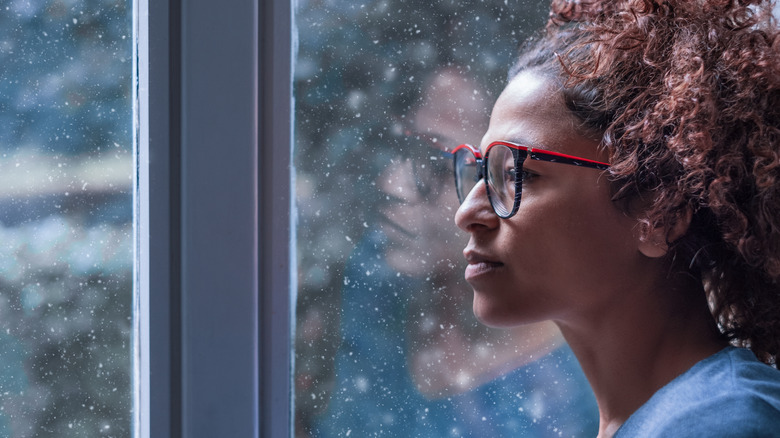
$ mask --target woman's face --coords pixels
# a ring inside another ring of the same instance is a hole
[[[615,300],[623,299],[632,283],[640,280],[643,257],[637,249],[637,221],[624,214],[610,201],[608,176],[600,170],[526,159],[524,169],[528,174],[523,183],[521,204],[516,215],[509,219],[500,219],[492,210],[482,181],[477,184],[457,211],[455,219],[458,226],[469,234],[469,241],[463,252],[468,262],[464,275],[474,290],[473,308],[476,316],[485,324],[493,326],[508,326],[545,320],[574,323],[581,317],[596,318]],[[608,161],[608,156],[597,148],[599,141],[581,134],[577,121],[564,106],[562,98],[551,81],[532,71],[526,71],[514,78],[499,97],[493,109],[489,127],[481,142],[482,153],[492,141],[501,140],[601,161]]]

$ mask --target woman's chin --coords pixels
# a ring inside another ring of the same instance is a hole
[[[494,328],[510,328],[539,322],[545,318],[534,317],[533,315],[528,315],[520,309],[508,303],[499,302],[492,300],[487,300],[475,292],[473,304],[473,312],[477,320],[483,325]]]
[[[517,317],[506,310],[506,308],[502,309],[492,305],[487,305],[484,303],[479,303],[475,297],[473,308],[473,312],[477,320],[483,325],[494,328],[509,328],[521,324],[516,321]]]

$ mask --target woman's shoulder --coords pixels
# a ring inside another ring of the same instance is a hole
[[[745,348],[728,347],[718,354],[727,356],[731,367],[731,371],[736,384],[746,384],[750,385],[757,384],[769,384],[776,388],[780,383],[780,370],[774,368],[759,361],[751,351]],[[780,393],[775,393],[776,397],[780,397]]]
[[[702,361],[661,389],[626,421],[615,437],[775,437],[780,429],[780,371],[758,361],[750,350],[732,347],[728,347],[720,352]]]

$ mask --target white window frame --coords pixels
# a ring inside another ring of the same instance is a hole
[[[136,190],[136,310],[135,437],[279,437],[292,436],[291,356],[294,283],[293,199],[291,195],[292,83],[293,38],[292,27],[292,3],[288,0],[249,0],[227,4],[205,0],[137,0],[136,31],[138,182]]]

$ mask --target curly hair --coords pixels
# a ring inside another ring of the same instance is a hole
[[[613,199],[628,209],[634,200],[642,199],[642,226],[645,233],[661,225],[669,228],[684,217],[692,217],[686,234],[670,244],[669,258],[703,282],[715,320],[733,344],[750,348],[761,361],[777,367],[780,350],[780,153],[780,40],[770,1],[728,0],[680,0],[572,1],[554,0],[545,37],[526,46],[509,76],[526,69],[538,69],[560,81],[566,106],[582,121],[583,128],[602,136],[602,146],[610,153]]]

